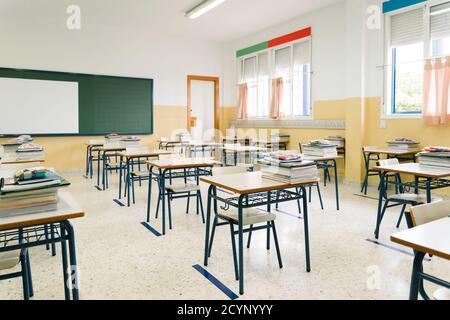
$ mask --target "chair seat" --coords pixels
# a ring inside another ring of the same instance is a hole
[[[433,295],[435,300],[450,301],[450,289],[445,288],[441,288],[437,290],[436,290]]]
[[[391,200],[405,201],[409,202],[420,203],[427,203],[427,198],[426,194],[405,193],[400,193],[402,194],[397,194],[389,196],[388,199]],[[442,201],[442,198],[438,196],[433,195],[432,198],[432,202]]]
[[[0,253],[0,270],[5,270],[13,268],[20,263],[20,252],[18,251],[11,251],[13,252],[8,252]]]
[[[200,186],[199,186],[195,184],[180,184],[178,185],[170,185],[166,187],[167,190],[173,193],[179,193],[192,192],[201,191]]]
[[[268,212],[252,208],[248,209],[243,209],[243,225],[248,226],[246,225],[251,225],[268,222],[275,221],[276,215]],[[234,224],[238,224],[238,210],[234,208],[230,208],[229,210],[220,209],[218,215],[220,218],[230,222]]]
[[[148,178],[149,176],[149,171],[142,171],[140,172],[130,172],[131,176],[139,178]]]

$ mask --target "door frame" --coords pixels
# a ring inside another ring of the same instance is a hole
[[[188,75],[187,78],[187,129],[191,134],[190,118],[191,120],[191,81],[209,81],[214,82],[214,127],[216,130],[220,130],[220,90],[220,81],[219,77],[202,76],[192,75]]]

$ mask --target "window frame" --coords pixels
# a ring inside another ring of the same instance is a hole
[[[393,81],[395,74],[393,55],[395,58],[394,49],[390,46],[391,40],[391,22],[392,16],[420,8],[424,9],[423,19],[424,21],[424,26],[422,38],[423,42],[423,60],[432,59],[431,46],[431,32],[430,28],[431,22],[431,17],[430,13],[431,7],[448,2],[450,0],[430,0],[424,3],[421,3],[396,10],[385,14],[384,19],[384,59],[385,63],[384,68],[384,85],[383,104],[381,110],[381,119],[396,119],[400,118],[413,119],[423,118],[423,111],[418,113],[414,112],[395,112],[395,104],[393,99],[395,98],[395,81]]]
[[[310,44],[309,51],[310,73],[309,78],[309,106],[310,114],[308,115],[296,116],[292,115],[284,117],[280,120],[290,121],[288,120],[309,120],[313,119],[314,109],[313,111],[312,84],[313,66],[312,57],[312,36],[308,36],[291,42],[252,53],[239,57],[237,61],[238,69],[238,84],[242,84],[243,76],[244,61],[249,58],[256,57],[256,62],[257,68],[256,72],[257,78],[259,73],[259,55],[266,53],[268,56],[269,84],[269,88],[268,92],[269,96],[269,109],[272,95],[272,89],[271,82],[275,77],[275,51],[285,48],[290,47],[291,53],[291,81],[293,81],[293,64],[294,60],[293,53],[295,44],[309,41]],[[248,120],[273,120],[268,116],[249,116]],[[292,83],[291,90],[291,99],[290,104],[291,112],[293,109],[293,96],[294,89]],[[257,96],[259,96],[259,87],[257,82]]]

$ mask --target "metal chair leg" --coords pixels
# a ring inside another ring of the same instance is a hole
[[[281,268],[283,268],[282,260],[281,256],[281,252],[280,251],[278,239],[276,230],[275,223],[273,220],[271,223],[272,232],[273,232],[274,239],[277,255],[279,266]]]
[[[191,192],[189,192],[188,195],[186,210],[186,214],[190,213],[189,212],[189,210],[190,202]]]
[[[23,249],[21,253],[21,260],[20,258],[21,264],[21,272],[22,276],[23,292],[24,300],[29,300],[30,298],[30,292],[29,273],[27,259],[27,249]]]
[[[247,247],[249,249],[251,245],[252,234],[253,232],[254,231],[250,231],[248,236]],[[254,229],[253,228],[253,225],[250,225],[250,230]]]
[[[321,208],[323,211],[324,209],[324,207],[322,198],[321,194],[320,185],[321,184],[317,183],[317,189],[320,202]]]
[[[239,280],[239,276],[238,265],[236,247],[235,234],[234,227],[232,223],[230,223],[230,232],[232,244],[233,258],[234,268],[235,274],[235,278],[237,282]]]
[[[205,218],[203,205],[201,192],[199,190],[198,192],[198,196],[201,213],[202,219],[203,224],[205,224]]]
[[[406,203],[404,206],[403,204],[402,210],[397,223],[396,227],[397,229],[399,228],[403,218],[405,211],[406,207]]]
[[[208,257],[212,256],[211,255],[213,243],[215,235],[216,228],[218,223],[218,219],[216,216],[213,222],[213,226],[212,230],[211,235],[209,246],[209,248]]]
[[[267,230],[266,249],[269,250],[270,250],[270,225],[271,227],[270,222],[267,222]]]
[[[172,198],[171,193],[168,193],[167,195],[168,209],[169,225],[169,229],[172,230],[172,207],[171,202],[172,204]]]

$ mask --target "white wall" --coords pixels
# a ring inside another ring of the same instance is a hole
[[[121,11],[124,6],[102,6],[95,0],[0,0],[0,67],[8,67],[57,71],[125,76],[147,77],[155,79],[155,105],[166,105],[181,106],[186,105],[186,78],[188,74],[217,76],[222,77],[223,48],[221,44],[207,41],[188,39],[164,35],[164,25],[148,27],[133,22],[133,14]],[[79,4],[82,9],[82,30],[71,31],[66,28],[66,7],[71,4]]]

